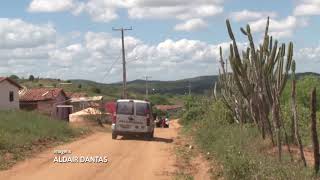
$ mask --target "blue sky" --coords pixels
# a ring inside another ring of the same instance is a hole
[[[297,61],[297,70],[301,72],[310,71],[319,72],[320,45],[318,35],[320,28],[320,0],[193,0],[21,0],[17,1],[3,0],[0,13],[0,75],[4,76],[14,74],[25,77],[31,74],[37,76],[67,79],[88,79],[103,82],[113,82],[121,80],[120,41],[120,33],[112,31],[112,27],[133,27],[133,31],[126,32],[126,44],[128,63],[128,80],[138,79],[147,74],[158,80],[172,80],[202,75],[218,74],[218,47],[222,46],[226,55],[229,41],[225,25],[225,19],[230,19],[240,46],[245,48],[246,40],[240,32],[239,28],[249,23],[254,33],[255,40],[257,44],[261,39],[267,16],[271,16],[270,33],[281,42],[293,41],[295,45],[294,57]]]

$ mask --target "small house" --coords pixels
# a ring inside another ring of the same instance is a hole
[[[0,77],[0,110],[6,110],[15,109],[19,109],[19,95],[18,93],[21,88],[22,90],[22,86],[21,86],[17,83],[9,78],[5,77]]]
[[[85,97],[75,97],[75,96],[70,98],[70,102],[73,107],[73,112],[76,112],[89,108],[89,107],[94,108],[101,108],[101,106],[103,102],[103,96],[99,96]]]
[[[32,111],[33,110],[39,111],[41,113],[61,119],[68,120],[70,112],[71,114],[72,112],[72,107],[68,105],[70,100],[68,98],[66,94],[62,88],[37,88],[33,89],[29,89],[25,90],[21,95],[20,93],[20,108],[26,110]]]

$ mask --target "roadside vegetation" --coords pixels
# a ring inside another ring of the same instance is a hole
[[[223,165],[223,176],[228,179],[314,179],[318,178],[320,156],[319,149],[317,115],[319,111],[319,94],[315,91],[320,89],[319,78],[314,76],[296,77],[296,66],[293,56],[293,43],[278,45],[278,41],[273,39],[268,33],[269,27],[269,18],[268,18],[262,43],[256,47],[249,25],[241,29],[242,34],[248,39],[248,47],[244,49],[239,49],[229,21],[226,21],[228,33],[231,41],[228,58],[224,58],[220,47],[220,60],[219,79],[215,86],[211,98],[189,97],[185,103],[185,112],[181,121],[187,132],[194,136],[196,142],[206,154],[217,159]],[[228,68],[227,64],[230,64],[231,72]]]
[[[28,156],[34,153],[38,152],[47,147],[49,147],[55,144],[66,142],[76,137],[88,132],[88,129],[80,128],[73,128],[68,125],[68,123],[60,120],[50,119],[49,117],[39,114],[35,112],[15,111],[0,111],[0,170],[6,169],[18,161],[24,159]]]
[[[194,141],[202,150],[204,154],[207,154],[208,158],[217,160],[223,167],[223,172],[213,172],[213,178],[216,179],[222,176],[228,179],[312,179],[314,175],[311,168],[305,168],[298,160],[292,161],[288,153],[285,153],[282,162],[278,161],[276,154],[272,151],[273,147],[269,140],[262,140],[259,131],[255,128],[253,124],[246,124],[241,126],[233,121],[230,111],[225,106],[221,100],[214,100],[210,101],[207,99],[189,98],[184,106],[186,110],[181,121],[183,125],[185,133],[194,137]],[[310,139],[310,133],[303,133],[303,139]],[[305,122],[304,126],[308,126],[309,123]]]

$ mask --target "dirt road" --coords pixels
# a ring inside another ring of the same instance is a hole
[[[0,179],[7,180],[88,180],[111,180],[124,179],[128,180],[135,179],[172,179],[175,171],[175,165],[174,143],[179,126],[176,121],[173,120],[169,129],[156,128],[155,133],[155,137],[153,141],[149,141],[142,139],[127,139],[120,137],[116,140],[111,140],[111,134],[102,132],[96,133],[84,139],[50,149],[32,158],[18,164],[9,170],[5,171],[0,171]],[[99,163],[95,164],[85,163],[53,163],[55,155],[53,150],[68,150],[72,151],[72,156],[108,156],[109,163]]]

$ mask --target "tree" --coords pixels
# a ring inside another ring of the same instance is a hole
[[[34,81],[35,77],[32,75],[29,76],[29,81]]]
[[[78,87],[80,90],[82,88],[82,84],[79,84]]]
[[[9,78],[16,81],[20,79],[19,78],[17,75],[12,75],[10,76],[9,77]]]
[[[94,87],[93,89],[92,87],[92,92],[97,93],[95,94],[100,94],[101,93],[101,89],[100,89],[96,87]]]
[[[151,104],[158,105],[171,105],[171,104],[168,100],[164,95],[160,95],[156,94],[158,95],[153,95],[149,96],[150,103],[151,102],[153,103]]]

